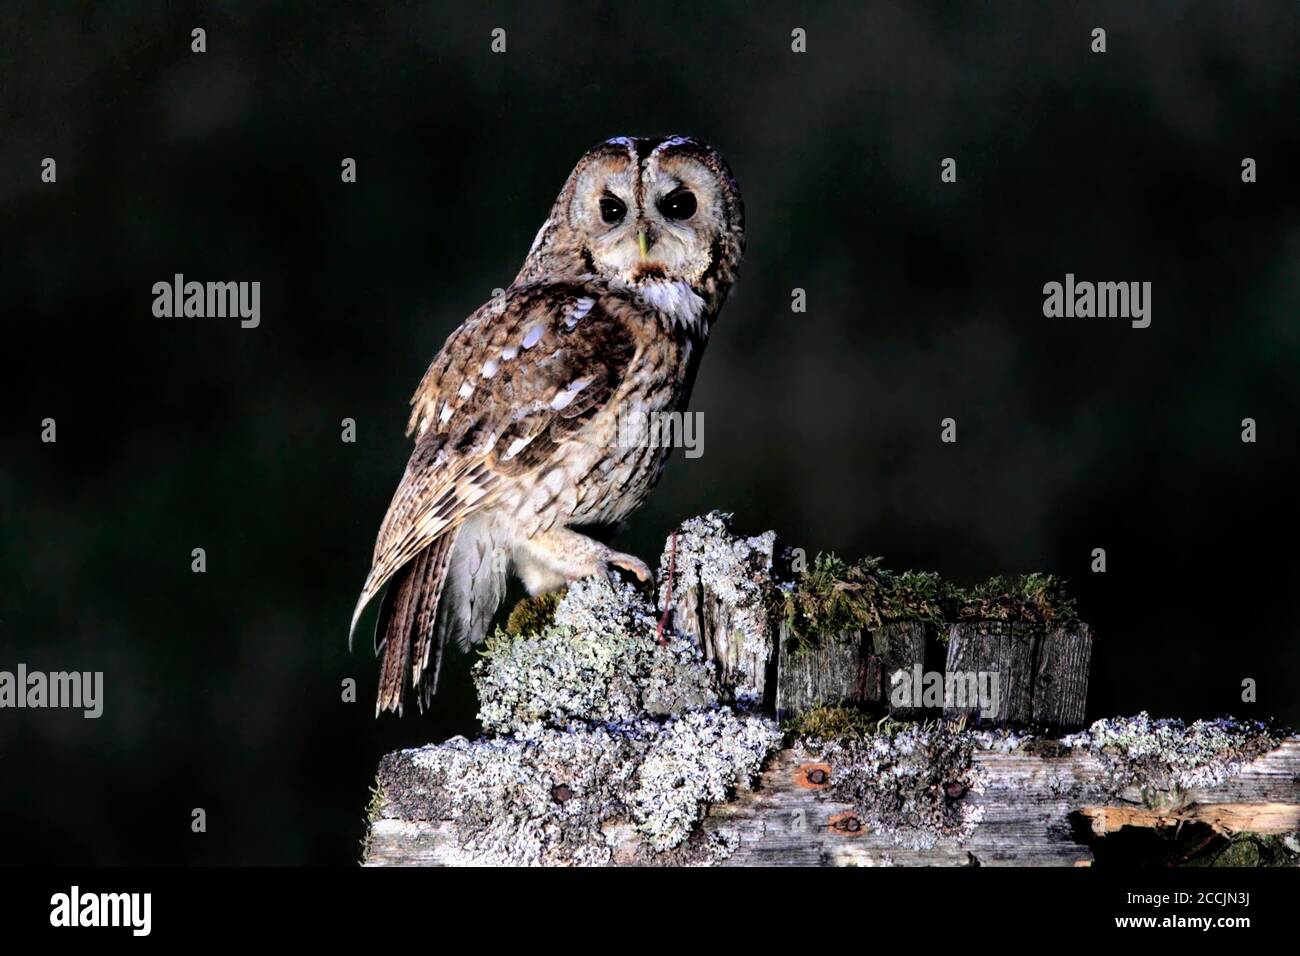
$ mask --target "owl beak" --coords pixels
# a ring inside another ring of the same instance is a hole
[[[640,259],[645,261],[648,257],[648,242],[646,230],[642,229],[637,232],[637,240]]]

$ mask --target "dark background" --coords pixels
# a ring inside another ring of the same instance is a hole
[[[861,5],[647,4],[576,5],[391,3],[370,11],[284,4],[6,4],[0,7],[0,281],[5,386],[0,464],[0,669],[104,670],[105,714],[0,710],[0,862],[353,862],[369,786],[381,752],[475,729],[465,661],[458,656],[436,715],[372,720],[375,667],[366,635],[349,655],[345,630],[380,520],[406,460],[406,400],[449,331],[514,274],[570,167],[587,147],[612,135],[686,132],[714,142],[730,160],[748,205],[749,255],[709,347],[692,407],[705,413],[705,456],[678,459],[618,541],[653,562],[672,523],[718,506],[754,532],[773,526],[791,543],[941,572],[961,582],[1037,568],[1069,577],[1098,638],[1089,714],[1272,715],[1300,724],[1294,547],[1300,340],[1300,10],[1294,3]],[[260,280],[262,326],[244,331],[235,319],[154,319],[152,285],[179,272],[198,280]],[[1082,279],[1152,281],[1153,323],[1042,317],[1042,285],[1070,271]],[[940,419],[957,418],[959,443],[939,443]],[[339,182],[342,157],[358,159],[359,183]],[[1107,28],[1109,53],[1089,52],[1092,27]],[[1109,573],[1089,573],[1092,548],[1107,548]],[[1259,704],[1240,702],[1242,678],[1259,680]],[[190,833],[191,808],[207,809],[208,834]],[[1242,157],[1258,160],[1259,183],[1240,182]],[[44,156],[57,158],[58,184],[39,182]],[[508,53],[489,53],[489,32],[508,30]],[[958,183],[939,182],[944,156],[958,159]],[[807,289],[808,313],[790,313],[791,288]],[[58,444],[40,443],[42,418],[57,419]],[[194,26],[208,30],[208,53],[189,52]],[[1258,444],[1239,441],[1245,416],[1259,421]],[[343,678],[358,679],[359,703],[340,702]],[[341,418],[357,419],[358,443],[340,442]],[[789,51],[794,26],[808,30],[808,53]],[[190,573],[193,547],[207,549],[208,573]]]

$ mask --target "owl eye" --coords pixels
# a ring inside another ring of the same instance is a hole
[[[659,204],[659,210],[668,220],[684,220],[689,218],[696,212],[697,204],[694,194],[687,189],[678,189],[662,199]]]
[[[626,205],[615,196],[606,193],[599,202],[601,217],[604,223],[612,225],[621,221],[626,215]]]

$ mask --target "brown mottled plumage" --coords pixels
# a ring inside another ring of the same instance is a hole
[[[652,441],[620,441],[619,417],[678,411],[685,406],[711,324],[726,297],[743,253],[743,206],[727,166],[713,149],[687,137],[612,139],[590,150],[572,171],[511,288],[479,309],[450,336],[416,391],[408,430],[416,445],[379,532],[371,567],[353,617],[352,631],[366,605],[388,583],[376,630],[377,649],[383,652],[377,709],[401,712],[406,687],[418,688],[423,708],[436,688],[443,650],[449,636],[465,647],[482,639],[504,594],[506,574],[512,567],[532,594],[617,567],[648,580],[645,564],[570,529],[619,522],[642,502],[661,474],[670,450]]]

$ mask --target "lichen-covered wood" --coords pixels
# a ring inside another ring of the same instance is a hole
[[[724,702],[719,673],[692,638],[670,630],[660,640],[654,606],[645,592],[628,583],[595,577],[572,584],[549,615],[520,628],[521,634],[495,633],[472,669],[484,735],[472,741],[461,737],[384,756],[378,773],[379,813],[422,824],[451,823],[458,862],[469,864],[597,865],[610,862],[615,848],[603,837],[605,826],[625,826],[635,839],[637,857],[684,864],[710,863],[730,849],[697,828],[708,806],[746,788],[782,737],[772,718]],[[629,846],[618,849],[626,860]]]
[[[1280,858],[1289,864],[1300,860],[1300,736],[1275,739],[1213,723],[1188,727],[1151,721],[1143,717],[1098,724],[1099,730],[1062,739],[985,735],[970,731],[949,739],[936,753],[952,765],[936,767],[929,784],[938,791],[880,792],[881,802],[862,804],[851,765],[823,758],[818,742],[802,742],[778,752],[769,760],[754,788],[711,808],[690,845],[721,848],[705,861],[720,865],[955,865],[1091,865],[1098,856],[1098,844],[1122,826],[1161,827],[1172,833],[1180,824],[1201,824],[1230,838],[1244,833],[1277,836]],[[371,865],[464,863],[455,826],[446,821],[403,818],[399,799],[380,801],[365,861]],[[648,853],[630,823],[609,820],[602,828],[612,864],[650,865],[681,860]],[[866,767],[888,780],[898,758],[886,748]],[[906,788],[911,776],[895,774],[891,786]]]
[[[732,533],[728,514],[716,512],[684,522],[667,542],[660,564],[661,606],[667,607],[667,626],[693,640],[716,669],[724,700],[748,708],[771,704],[768,677],[775,647],[768,615],[767,590],[771,583],[775,535],[771,531],[751,538]]]
[[[972,760],[979,787],[961,796],[975,821],[965,838],[938,835],[932,843],[865,825],[853,803],[832,798],[828,786],[808,786],[807,773],[826,766],[795,750],[782,750],[772,762],[753,791],[711,812],[704,827],[734,830],[740,842],[724,865],[955,865],[1090,865],[1096,856],[1073,814],[1089,819],[1102,807],[1119,811],[1133,809],[1122,797],[1090,784],[1102,775],[1101,763],[1093,753],[1069,751],[1058,756],[1041,743],[1037,748],[976,752]],[[1300,738],[1293,737],[1223,781],[1180,792],[1159,791],[1167,800],[1159,824],[1171,828],[1187,820],[1262,834],[1292,834],[1300,829]],[[836,769],[832,764],[828,780],[834,780]]]
[[[711,865],[1104,864],[1134,853],[1126,836],[1138,832],[1191,832],[1195,847],[1160,838],[1161,861],[1200,865],[1210,844],[1214,861],[1293,863],[1300,855],[1300,740],[1267,723],[1226,719],[1185,724],[1138,716],[1098,721],[1080,732],[1056,736],[1083,723],[1092,637],[1056,578],[1034,574],[957,589],[929,573],[884,571],[876,558],[850,565],[823,555],[797,580],[774,581],[772,533],[749,538],[732,533],[727,516],[716,513],[684,523],[666,547],[660,569],[659,607],[632,584],[593,579],[576,583],[561,597],[520,607],[473,668],[484,735],[389,754],[381,763],[364,861],[371,864]]]

